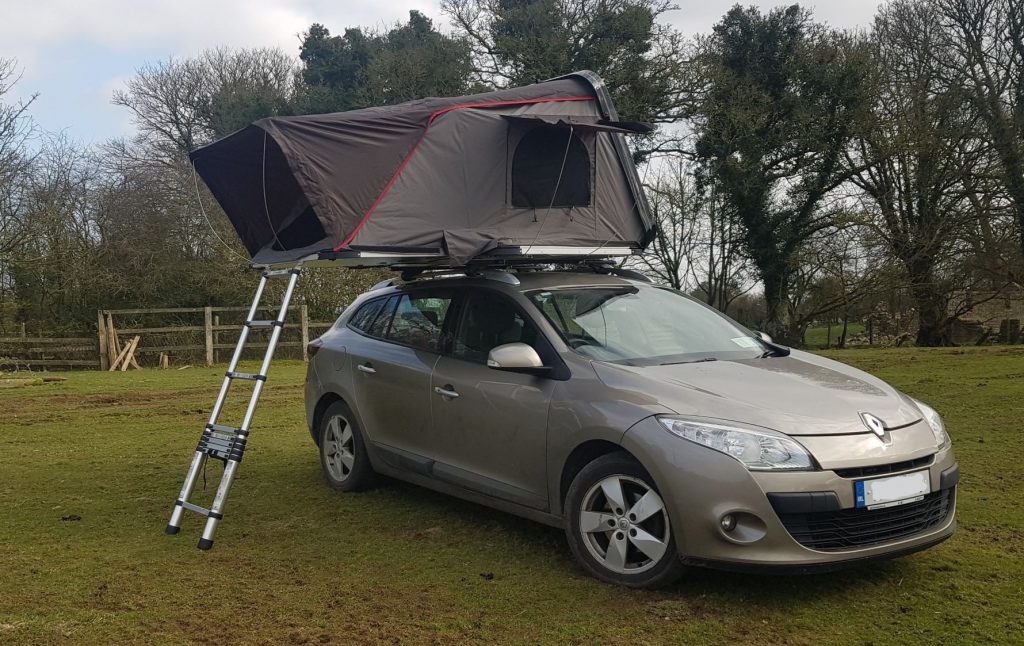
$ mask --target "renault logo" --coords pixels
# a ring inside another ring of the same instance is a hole
[[[863,422],[875,435],[881,439],[884,438],[886,430],[884,422],[875,416],[868,413],[860,413],[860,416]]]

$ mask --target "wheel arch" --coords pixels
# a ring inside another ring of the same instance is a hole
[[[323,417],[328,408],[335,403],[340,402],[344,403],[348,406],[347,402],[339,395],[333,392],[327,392],[322,395],[315,405],[310,428],[310,434],[318,447],[320,440],[319,435],[319,431]]]
[[[570,485],[581,470],[588,464],[600,457],[607,454],[621,452],[634,459],[638,459],[621,445],[607,440],[594,439],[583,442],[572,450],[564,462],[559,482],[560,484],[558,501],[560,510],[564,511],[565,501]]]

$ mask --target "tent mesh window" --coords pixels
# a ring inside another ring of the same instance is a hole
[[[511,206],[524,208],[575,207],[591,206],[591,189],[592,159],[587,147],[582,139],[572,129],[544,125],[535,127],[528,131],[517,144],[512,158],[511,173]]]

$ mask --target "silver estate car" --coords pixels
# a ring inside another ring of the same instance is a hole
[[[465,275],[428,277],[379,286],[358,298],[327,333],[311,343],[305,396],[307,417],[328,485],[345,492],[364,489],[381,473],[565,529],[570,548],[584,569],[601,580],[634,587],[657,588],[678,578],[687,563],[734,569],[813,571],[906,554],[930,547],[953,535],[958,469],[942,419],[935,410],[866,373],[825,358],[779,346],[694,299],[620,271],[485,271]]]

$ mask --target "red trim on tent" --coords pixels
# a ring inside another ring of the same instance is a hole
[[[592,101],[595,97],[562,97],[564,98],[540,99],[461,104],[450,106],[439,110],[431,114],[424,130],[398,168],[349,236],[343,242],[332,250],[336,252],[349,245],[389,191],[411,159],[418,147],[424,139],[431,125],[436,118],[451,111],[470,108],[482,108],[503,107],[551,102],[582,101]]]

